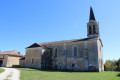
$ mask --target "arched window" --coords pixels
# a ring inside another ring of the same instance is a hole
[[[96,33],[95,25],[93,25],[93,33]]]
[[[89,34],[92,34],[91,30],[91,26],[89,26]]]
[[[72,67],[75,67],[75,64],[72,64]]]
[[[102,66],[103,62],[101,58],[101,60],[101,68],[102,70]]]
[[[99,66],[101,66],[101,60],[99,58]]]
[[[34,64],[34,58],[32,58],[31,63],[32,64]]]
[[[57,57],[57,52],[58,52],[56,47],[55,52],[55,57]]]
[[[100,45],[100,50],[101,52],[101,48],[102,48]]]
[[[74,47],[74,56],[76,59],[77,55],[77,47]]]

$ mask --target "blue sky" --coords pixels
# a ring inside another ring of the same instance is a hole
[[[100,35],[103,43],[103,47],[104,61],[108,59],[112,59],[111,60],[120,58],[120,51],[119,53],[120,46],[119,48],[120,42],[120,0],[70,0],[0,0],[0,49],[3,53],[3,51],[8,51],[15,50],[19,51],[23,54],[25,54],[25,48],[36,42],[37,43],[47,42],[65,40],[77,39],[82,38],[86,38],[87,36],[87,26],[86,24],[89,20],[90,6],[92,6],[96,19],[99,23],[100,27]]]

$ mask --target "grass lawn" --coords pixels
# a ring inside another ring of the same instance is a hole
[[[4,72],[4,69],[0,68],[0,73]]]
[[[16,68],[19,69],[21,72],[20,80],[120,80],[120,76],[117,75],[120,73],[120,72],[69,72],[55,71],[43,71],[35,69],[27,68]]]

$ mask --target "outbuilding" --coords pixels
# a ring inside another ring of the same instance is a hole
[[[25,56],[23,55],[19,52],[15,51],[7,51],[5,52],[0,53],[0,67],[15,67],[19,66],[19,59]]]

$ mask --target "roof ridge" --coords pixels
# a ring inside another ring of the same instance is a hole
[[[55,41],[51,41],[54,42],[58,42],[67,41],[76,40],[80,40],[78,39],[70,39],[72,40],[67,40]],[[44,43],[52,43],[50,42],[41,42]],[[82,38],[80,39],[84,39],[86,38]],[[42,43],[38,43],[36,44],[40,44]]]
[[[17,52],[19,51],[14,50],[13,51],[3,51],[6,52],[13,52],[14,51],[15,52],[16,51]],[[2,51],[1,53],[3,53]]]
[[[57,41],[49,42],[37,43],[37,44],[41,45],[45,45],[55,43],[59,43],[66,42],[70,42],[80,40],[84,40],[91,39],[95,39],[93,38],[80,38],[82,39],[77,39],[67,40]]]

